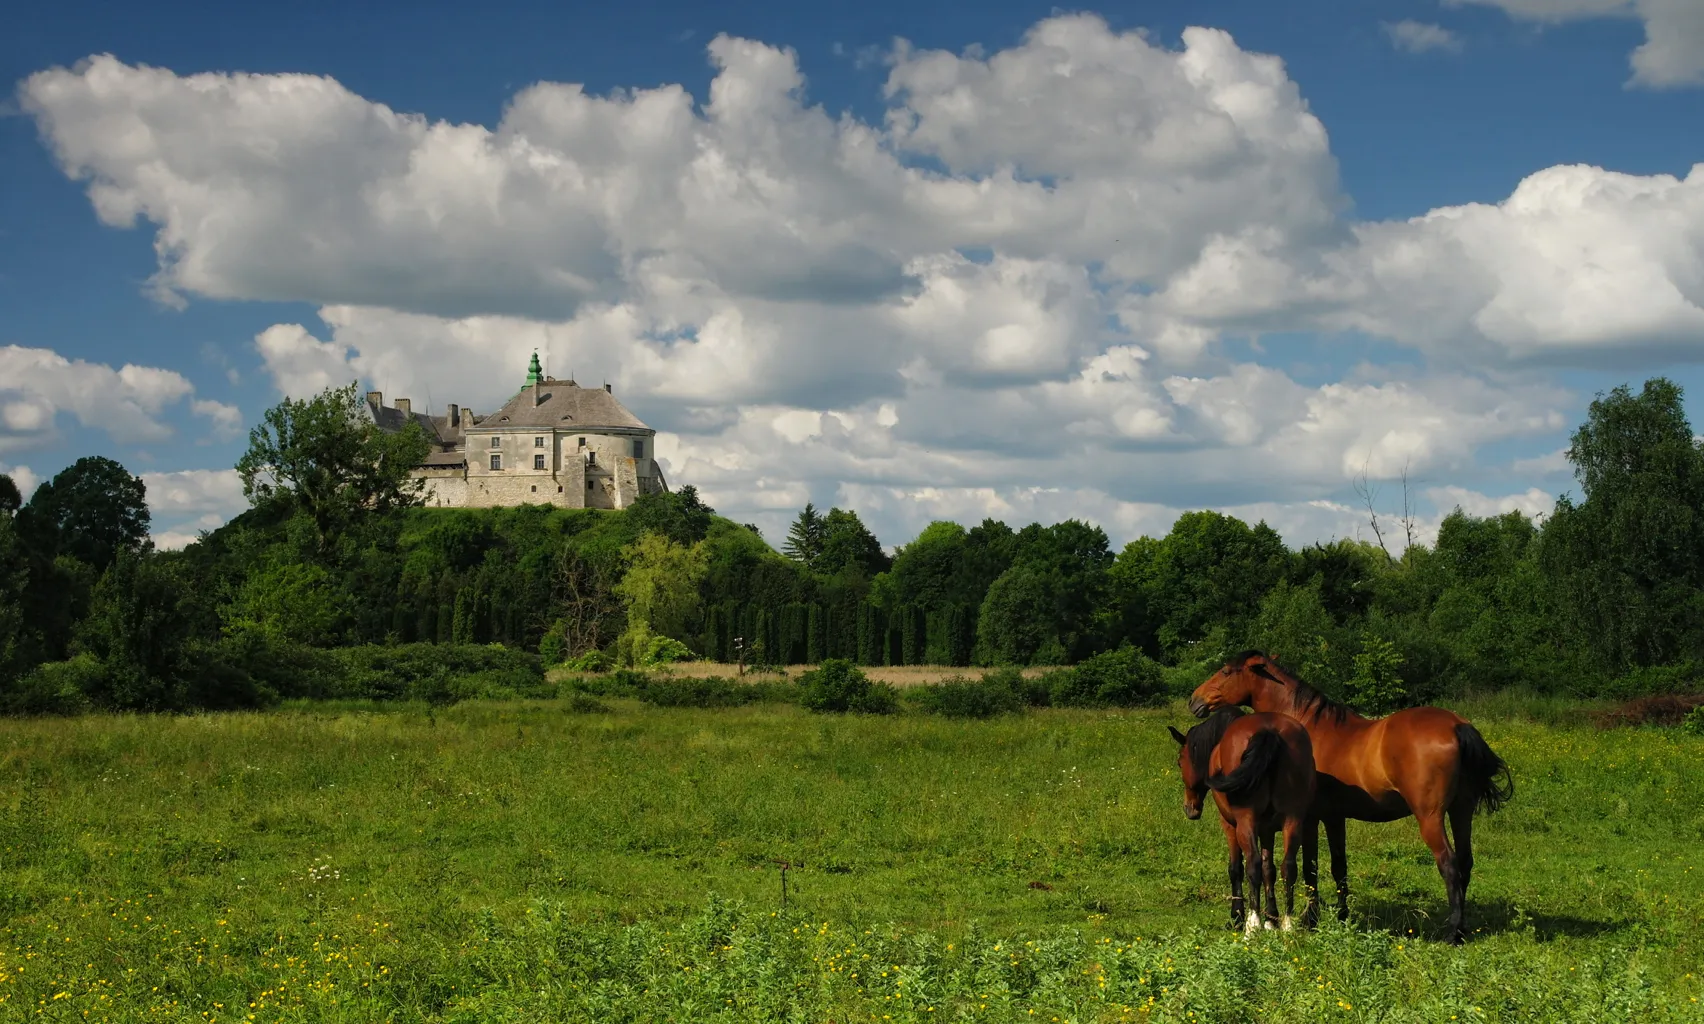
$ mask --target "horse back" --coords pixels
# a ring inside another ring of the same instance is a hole
[[[1319,771],[1364,794],[1365,801],[1350,801],[1342,808],[1348,816],[1369,820],[1388,820],[1406,816],[1417,807],[1444,807],[1452,800],[1460,754],[1457,727],[1468,723],[1456,713],[1438,707],[1417,707],[1400,711],[1381,719],[1356,723],[1331,735],[1315,735]]]
[[[1260,744],[1262,735],[1273,737],[1265,742],[1272,748],[1263,762],[1262,777],[1239,793],[1214,792],[1223,811],[1233,806],[1254,806],[1259,812],[1300,813],[1312,804],[1315,784],[1315,768],[1312,743],[1306,728],[1291,716],[1274,713],[1254,713],[1238,719],[1230,725],[1213,753],[1211,767],[1215,776],[1222,778],[1232,776],[1242,767],[1251,748]]]

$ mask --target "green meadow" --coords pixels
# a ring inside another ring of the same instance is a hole
[[[1704,739],[1662,729],[1596,730],[1578,706],[1507,701],[1462,706],[1517,772],[1516,800],[1477,826],[1470,943],[1459,950],[1434,941],[1446,912],[1441,883],[1412,822],[1350,826],[1352,922],[1306,934],[1229,935],[1223,839],[1213,822],[1185,820],[1165,723],[1186,724],[1182,707],[1136,711],[1044,710],[989,720],[813,715],[788,704],[693,710],[580,700],[287,707],[266,712],[0,721],[0,1020],[439,1021],[1701,1021],[1704,992]]]

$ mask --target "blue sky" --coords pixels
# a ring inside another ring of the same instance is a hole
[[[0,348],[0,464],[27,482],[97,452],[149,475],[161,541],[174,544],[241,508],[229,474],[247,426],[281,394],[356,375],[391,394],[491,408],[514,389],[533,344],[582,379],[611,379],[630,406],[659,429],[671,482],[698,484],[722,511],[775,532],[804,500],[857,507],[892,545],[932,518],[1097,519],[1118,539],[1163,530],[1178,510],[1208,504],[1273,521],[1293,543],[1361,531],[1352,478],[1365,470],[1389,512],[1405,464],[1424,513],[1536,509],[1571,482],[1555,456],[1595,390],[1665,372],[1698,393],[1704,176],[1688,183],[1704,113],[1704,20],[1663,0],[1387,0],[1351,5],[1321,2],[1121,3],[1067,11],[1040,4],[369,5],[59,4],[33,12],[0,41],[0,73],[17,88],[0,128]],[[583,84],[587,108],[537,83]],[[604,116],[618,140],[583,127]]]

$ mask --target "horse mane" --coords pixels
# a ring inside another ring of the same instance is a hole
[[[1257,650],[1246,650],[1225,663],[1225,668],[1236,670],[1244,668],[1249,660],[1256,657],[1263,658],[1284,677],[1277,681],[1292,690],[1294,710],[1300,714],[1315,714],[1339,724],[1343,723],[1353,709],[1307,684],[1294,672],[1264,652]]]
[[[1190,728],[1184,740],[1190,762],[1203,779],[1208,774],[1211,754],[1221,740],[1225,731],[1232,722],[1247,713],[1241,707],[1228,707],[1219,710],[1205,720]]]

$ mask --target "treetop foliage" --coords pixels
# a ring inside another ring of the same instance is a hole
[[[1029,525],[932,523],[890,556],[853,510],[805,507],[778,553],[754,529],[717,516],[693,488],[642,497],[624,512],[562,508],[432,509],[418,507],[406,469],[420,459],[424,437],[376,432],[350,386],[279,404],[256,429],[240,467],[254,507],[178,553],[151,550],[143,484],[109,459],[82,459],[19,503],[0,486],[0,709],[232,707],[328,691],[332,651],[406,651],[502,649],[580,665],[643,664],[691,656],[750,664],[1076,666],[1032,686],[1013,676],[1028,702],[1137,703],[1192,687],[1225,655],[1245,647],[1267,650],[1327,693],[1378,711],[1464,689],[1521,686],[1547,691],[1634,696],[1704,677],[1704,458],[1670,381],[1599,395],[1569,447],[1584,493],[1536,521],[1516,512],[1482,518],[1456,510],[1443,519],[1435,543],[1388,558],[1378,546],[1347,538],[1290,550],[1270,527],[1209,510],[1183,513],[1164,536],[1137,538],[1115,553],[1101,527],[1078,521]],[[859,685],[840,665],[823,678],[823,693]],[[390,686],[396,692],[449,693],[441,682]],[[1005,707],[1006,695],[961,694],[977,707]],[[494,682],[490,692],[525,690],[520,682]]]
[[[410,478],[411,471],[423,463],[431,447],[423,430],[411,422],[397,432],[382,431],[370,419],[357,382],[306,399],[286,399],[266,411],[262,423],[251,430],[248,449],[237,464],[246,495],[254,504],[284,503],[305,513],[312,523],[322,550],[329,546],[335,534],[354,525],[363,514],[383,515],[420,504],[424,482]]]

